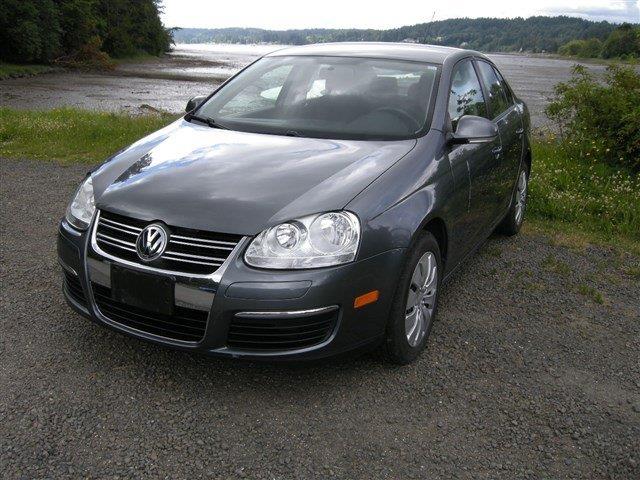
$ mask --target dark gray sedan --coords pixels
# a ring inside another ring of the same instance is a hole
[[[491,61],[477,52],[441,47],[404,44],[343,43],[289,48],[272,53],[251,64],[207,97],[191,99],[186,116],[117,153],[88,175],[80,186],[59,226],[58,254],[64,273],[64,293],[70,306],[96,322],[141,339],[206,354],[257,359],[316,359],[381,346],[393,362],[409,363],[424,349],[436,315],[441,283],[497,228],[509,236],[517,233],[523,221],[531,161],[528,112]]]

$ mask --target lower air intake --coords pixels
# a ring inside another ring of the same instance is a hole
[[[238,350],[259,351],[277,351],[296,350],[315,346],[328,340],[333,332],[337,323],[338,308],[312,315],[288,318],[270,316],[269,312],[265,312],[263,317],[253,311],[251,315],[240,313],[236,314],[229,327],[227,342],[228,347]]]

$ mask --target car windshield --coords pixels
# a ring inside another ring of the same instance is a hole
[[[196,111],[196,116],[212,119],[220,126],[240,131],[323,138],[346,139],[400,139],[414,137],[426,127],[438,66],[417,62],[367,58],[304,56],[275,56],[262,58],[226,84]]]

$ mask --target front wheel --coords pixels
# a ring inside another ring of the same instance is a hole
[[[388,359],[394,363],[403,365],[414,361],[424,349],[436,315],[439,292],[442,278],[442,272],[440,248],[432,233],[425,232],[416,242],[410,253],[400,277],[386,331],[385,350]]]
[[[497,229],[501,233],[510,236],[516,235],[519,231],[524,220],[524,216],[526,209],[526,205],[528,193],[528,173],[526,168],[524,168],[519,172],[518,180],[511,203],[511,206],[507,214]]]

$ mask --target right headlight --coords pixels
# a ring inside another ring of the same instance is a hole
[[[339,211],[307,216],[277,225],[262,232],[253,240],[247,249],[244,257],[247,264],[255,267],[273,269],[297,269],[314,268],[338,265],[350,262],[355,259],[360,239],[360,224],[358,219],[352,212]]]
[[[65,217],[68,222],[77,229],[84,230],[88,228],[95,211],[95,204],[92,181],[92,177],[88,176],[79,187],[67,209]]]

